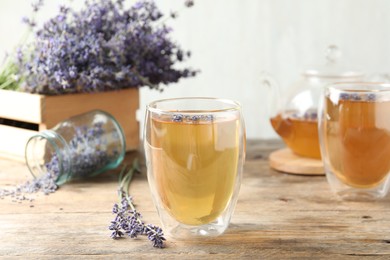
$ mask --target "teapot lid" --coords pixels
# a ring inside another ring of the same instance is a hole
[[[363,73],[357,70],[354,70],[349,67],[343,62],[341,60],[341,52],[336,45],[329,45],[326,51],[326,63],[322,65],[311,68],[304,71],[302,75],[311,77],[315,76],[316,77],[333,78],[348,78],[363,77],[364,75]]]

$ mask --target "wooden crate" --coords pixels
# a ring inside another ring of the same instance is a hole
[[[136,118],[136,113],[139,107],[139,90],[136,88],[122,90],[98,93],[78,94],[51,96],[40,95],[4,90],[0,90],[0,118],[35,124],[38,130],[30,130],[0,123],[0,156],[3,157],[24,161],[24,153],[25,145],[28,139],[39,131],[52,128],[59,122],[72,116],[96,109],[103,110],[113,115],[121,125],[125,134],[127,151],[137,149],[139,145],[139,123]]]

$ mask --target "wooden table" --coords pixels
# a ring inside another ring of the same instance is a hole
[[[223,236],[213,239],[197,241],[179,241],[169,238],[164,249],[153,248],[144,236],[136,240],[128,238],[117,240],[111,240],[108,226],[113,216],[111,210],[116,198],[118,170],[81,182],[75,182],[64,185],[55,193],[48,196],[40,195],[32,202],[14,203],[9,197],[0,201],[0,257],[8,257],[17,256],[41,259],[67,257],[84,258],[122,258],[127,257],[146,258],[179,258],[184,259],[217,258],[266,258],[296,258],[300,259],[309,258],[356,259],[360,256],[369,256],[381,259],[390,259],[390,216],[389,197],[379,202],[347,202],[338,200],[331,192],[324,176],[301,176],[285,174],[269,169],[267,158],[270,152],[281,146],[280,142],[252,141],[248,143],[247,159],[238,203],[228,231]],[[130,188],[138,209],[143,215],[146,222],[159,225],[158,217],[152,202],[146,178],[145,168],[142,174],[135,177]],[[24,164],[0,159],[0,187],[4,188],[23,182],[30,177]],[[133,153],[126,156],[126,160],[129,164],[135,156],[143,156]]]

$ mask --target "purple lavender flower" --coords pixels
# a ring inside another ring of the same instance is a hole
[[[25,52],[23,59],[19,59],[20,74],[24,76],[25,82],[22,86],[22,90],[29,92],[46,94],[50,95],[83,92],[97,92],[134,87],[147,86],[156,89],[161,89],[161,85],[177,82],[181,78],[194,77],[198,72],[189,68],[179,69],[175,68],[176,63],[185,61],[190,55],[189,51],[184,51],[170,39],[171,28],[166,26],[161,19],[163,15],[152,0],[147,0],[138,2],[129,8],[125,8],[123,1],[97,0],[86,1],[83,9],[76,11],[69,7],[61,6],[57,15],[43,24],[42,28],[36,31],[35,40],[32,44],[32,52]],[[194,1],[186,1],[186,6],[191,7]],[[31,26],[33,21],[27,18],[26,22]]]
[[[351,100],[360,101],[361,99],[361,98],[360,94],[356,93],[354,93],[350,95]]]
[[[367,95],[367,101],[375,101],[376,99],[376,95],[373,93],[371,93]]]
[[[45,165],[48,173],[50,173],[55,182],[61,184],[70,179],[78,179],[96,175],[104,169],[104,166],[108,164],[117,157],[117,150],[109,153],[106,152],[106,142],[105,132],[101,123],[96,123],[89,127],[80,127],[75,130],[75,134],[69,142],[68,149],[59,151],[59,154],[54,153],[52,156],[50,161]],[[58,157],[60,157],[67,161],[72,162],[69,164],[61,164]],[[60,167],[65,165],[70,165],[70,169],[64,169],[60,170]]]
[[[114,204],[112,211],[116,216],[114,220],[110,224],[109,228],[112,232],[110,236],[114,239],[117,239],[121,237],[125,234],[131,238],[136,238],[143,235],[147,237],[152,243],[154,247],[163,248],[165,239],[162,229],[156,226],[149,224],[145,224],[142,220],[142,216],[135,208],[133,203],[133,199],[128,193],[128,189],[134,173],[139,171],[138,161],[134,161],[133,165],[129,171],[123,176],[125,169],[124,167],[122,171],[119,178],[120,182],[119,189],[120,205]]]
[[[350,95],[347,93],[341,93],[340,96],[340,100],[349,100],[350,99]]]
[[[188,7],[192,7],[194,5],[194,1],[192,0],[186,0],[185,2],[185,6]]]
[[[31,4],[33,9],[33,12],[38,12],[43,5],[43,0],[39,0],[35,2],[34,2]]]
[[[183,115],[181,114],[175,114],[172,116],[172,120],[175,122],[182,122],[183,120]]]
[[[174,122],[183,122],[183,121],[187,122],[196,123],[202,121],[207,122],[211,122],[214,120],[214,116],[212,114],[204,115],[189,115],[177,114],[173,114],[171,120]]]
[[[109,229],[113,231],[111,235],[111,238],[116,239],[121,237],[125,235],[124,234],[121,230],[121,228],[120,224],[116,219],[115,221],[111,221],[111,226],[110,224]]]

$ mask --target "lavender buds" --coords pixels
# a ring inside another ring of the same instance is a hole
[[[132,197],[129,194],[129,187],[134,173],[140,172],[138,162],[135,159],[132,166],[123,177],[123,173],[127,170],[125,166],[120,173],[119,182],[119,188],[118,193],[120,200],[120,204],[114,204],[112,212],[116,215],[108,229],[112,231],[111,236],[114,240],[120,238],[126,235],[132,238],[136,238],[142,235],[146,236],[152,242],[154,247],[163,248],[165,239],[162,229],[156,226],[149,224],[145,224],[142,220],[142,216],[135,208]]]
[[[58,150],[58,153],[49,153],[45,154],[45,158],[47,158],[47,162],[39,169],[43,170],[37,174],[34,179],[29,181],[10,190],[0,189],[0,199],[7,197],[11,197],[16,201],[33,200],[28,196],[31,194],[41,192],[47,195],[56,191],[59,186],[70,180],[86,178],[99,174],[106,165],[111,163],[118,155],[119,151],[114,150],[108,153],[107,145],[108,139],[105,135],[105,131],[101,123],[96,123],[88,127],[79,127],[75,129],[75,134],[69,141],[68,149]],[[28,165],[32,165],[28,159],[27,161]],[[68,165],[66,162],[72,162]]]
[[[373,93],[341,93],[339,97],[340,100],[344,100],[359,101],[371,102],[376,101],[376,95]]]
[[[153,1],[148,0],[136,2],[131,8],[126,8],[123,0],[112,1],[108,0],[91,0],[85,2],[84,8],[76,11],[69,7],[61,6],[58,14],[43,25],[36,33],[34,41],[29,51],[18,54],[19,60],[20,74],[24,80],[21,89],[27,92],[53,95],[60,94],[86,92],[97,92],[143,86],[161,90],[161,84],[167,84],[175,82],[182,78],[195,76],[197,72],[187,68],[178,70],[176,63],[182,62],[190,56],[190,52],[184,51],[175,43],[171,41],[170,36],[172,29],[164,24],[163,15]],[[193,1],[187,1],[185,6],[189,7],[193,5]]]
[[[108,138],[104,135],[107,135],[102,123],[100,122],[90,126],[76,127],[74,135],[68,142],[68,149],[60,150],[56,153],[52,154],[51,159],[45,166],[48,172],[50,172],[60,185],[70,179],[80,179],[96,175],[102,171],[106,165],[112,163],[118,155],[119,151],[115,149],[112,151],[108,152]],[[62,165],[59,159],[59,157],[63,158]],[[68,161],[71,163],[67,164],[64,161]]]
[[[51,129],[45,130],[40,132],[29,139],[26,145],[26,163],[31,173],[37,178],[47,173],[50,173],[55,182],[60,185],[74,179],[82,179],[98,175],[108,170],[116,168],[122,162],[125,152],[125,139],[121,127],[112,115],[106,112],[98,110],[93,110],[67,119],[59,123]]]

